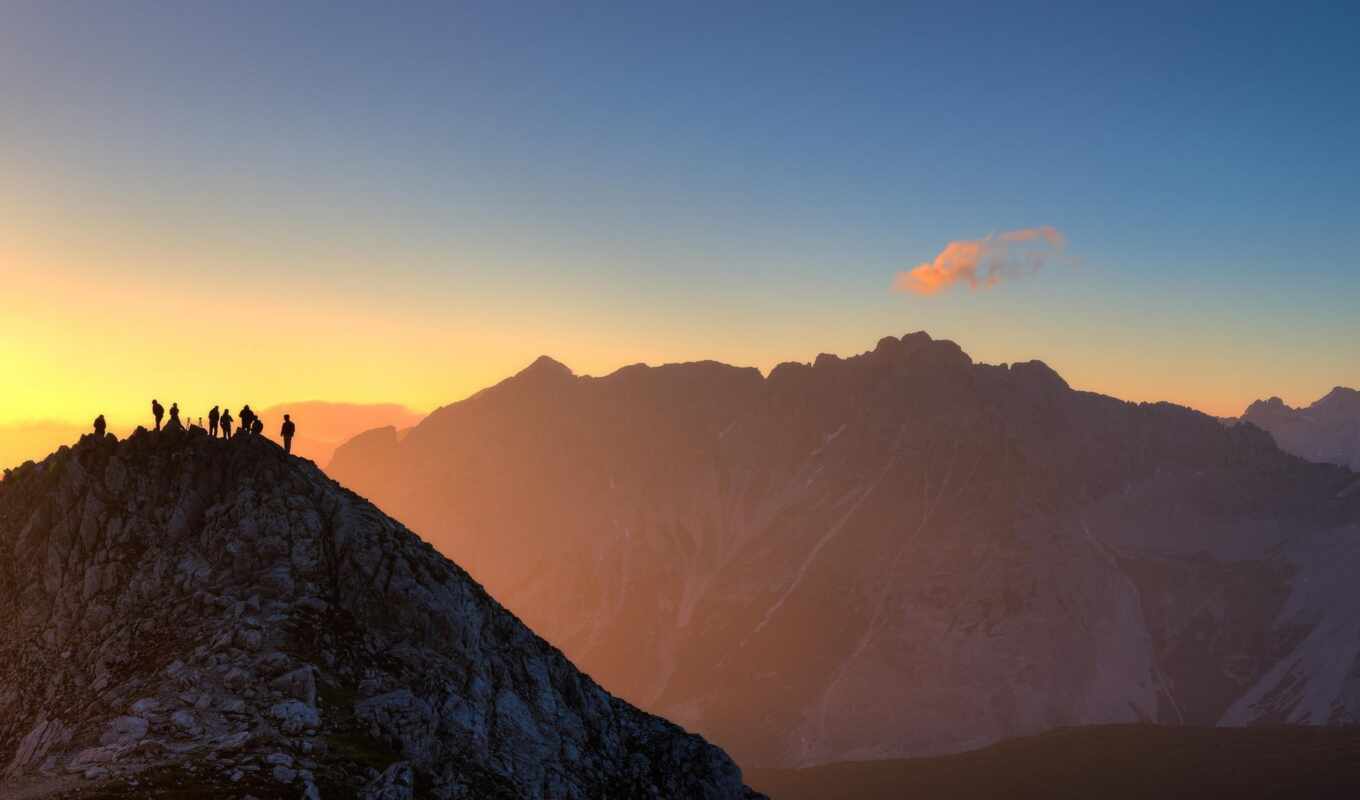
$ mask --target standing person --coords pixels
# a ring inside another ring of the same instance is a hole
[[[291,420],[290,415],[285,414],[281,431],[281,435],[284,443],[285,453],[291,453],[291,443],[295,434],[296,426]]]
[[[179,411],[177,402],[172,404],[169,414],[169,424],[174,425],[179,427],[183,427],[179,418]]]
[[[106,426],[105,416],[101,414],[95,418],[93,425],[95,434],[98,439],[103,440],[105,436]]]
[[[250,408],[249,404],[245,404],[238,415],[241,425],[241,430],[248,433],[252,430],[255,417],[254,413]]]
[[[155,422],[155,430],[159,431],[161,428],[161,423],[164,413],[164,408],[159,404],[158,400],[154,399],[152,401],[152,411]]]
[[[233,419],[228,409],[222,413],[220,420],[223,436],[224,439],[229,439],[231,434],[231,430]]]
[[[219,421],[221,414],[218,406],[214,406],[210,411],[208,415],[209,431],[211,437],[216,439]]]

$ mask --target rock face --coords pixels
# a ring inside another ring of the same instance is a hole
[[[608,694],[491,598],[476,582],[405,528],[267,440],[242,436],[225,443],[195,431],[138,432],[125,442],[89,437],[45,460],[10,472],[0,486],[0,797],[26,789],[30,796],[156,796],[432,798],[748,797],[740,772],[721,750]],[[76,777],[98,788],[60,789]],[[41,795],[44,780],[58,788]]]
[[[329,471],[427,535],[533,626],[623,697],[703,732],[749,766],[785,766],[958,751],[1059,726],[1148,720],[1187,724],[1360,721],[1360,594],[1347,584],[1360,555],[1360,478],[1339,467],[1309,464],[1280,451],[1264,432],[1165,404],[1138,405],[1075,390],[1039,361],[1000,367],[973,363],[955,344],[919,334],[886,339],[865,355],[780,365],[768,375],[714,363],[628,367],[603,378],[577,377],[550,359],[466,400],[438,410],[399,440],[393,430],[369,432],[338,451]]]
[[[1311,461],[1339,464],[1360,472],[1360,391],[1337,386],[1326,396],[1306,408],[1289,407],[1278,397],[1256,401],[1249,406],[1241,419],[1269,431],[1282,449]]]

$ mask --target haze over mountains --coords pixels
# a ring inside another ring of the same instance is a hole
[[[12,471],[0,486],[0,797],[146,797],[364,798],[368,800],[559,797],[751,798],[738,769],[721,750],[610,695],[504,609],[464,572],[410,532],[303,461],[261,438],[239,435],[229,442],[177,428],[158,433],[139,432],[127,440],[84,438],[78,445]]]
[[[1360,391],[1343,387],[1336,387],[1324,397],[1307,407],[1295,408],[1288,406],[1278,397],[1255,401],[1249,406],[1241,418],[1271,433],[1281,448],[1312,461],[1335,463],[1360,472]]]
[[[628,367],[601,378],[581,377],[547,357],[500,384],[435,412],[401,438],[394,427],[367,432],[338,450],[328,472],[426,536],[607,688],[713,738],[748,766],[786,766],[952,752],[1060,726],[1139,721],[1232,726],[1264,721],[1328,724],[1360,721],[1360,598],[1349,577],[1360,564],[1360,475],[1286,454],[1255,424],[1224,426],[1205,414],[1166,404],[1133,404],[1071,388],[1045,364],[977,365],[954,344],[919,333],[885,340],[861,356],[780,365],[768,375],[712,362]]]
[[[400,404],[390,403],[365,404],[319,401],[308,401],[275,405],[257,411],[270,425],[269,436],[275,436],[284,414],[288,412],[299,425],[298,433],[293,445],[293,452],[322,466],[328,463],[337,447],[360,433],[377,427],[390,426],[403,431],[419,422],[424,416]]]

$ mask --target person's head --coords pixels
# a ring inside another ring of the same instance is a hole
[[[284,414],[284,420],[286,421],[290,421],[290,415],[288,414]]]

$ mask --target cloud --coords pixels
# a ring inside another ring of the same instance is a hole
[[[1061,257],[1065,249],[1066,240],[1062,233],[1049,225],[989,235],[983,239],[951,242],[932,260],[897,273],[892,284],[893,290],[924,295],[936,294],[961,280],[974,289],[992,287],[1003,280],[1038,272],[1048,261]]]

